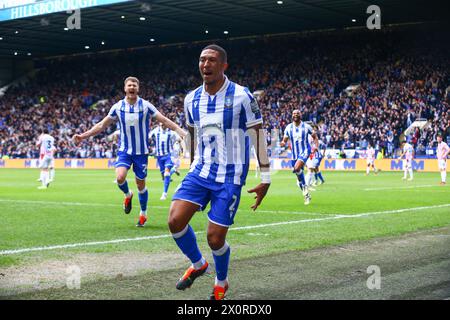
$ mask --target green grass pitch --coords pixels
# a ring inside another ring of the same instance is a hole
[[[259,209],[253,213],[250,208],[254,200],[246,191],[257,184],[259,180],[254,178],[254,172],[249,172],[247,183],[243,188],[241,201],[234,225],[230,230],[228,240],[235,249],[232,258],[237,259],[295,250],[302,250],[391,235],[397,235],[423,229],[445,226],[450,224],[450,187],[438,185],[439,173],[416,173],[414,182],[401,181],[402,173],[384,173],[367,176],[360,172],[324,172],[326,183],[312,193],[312,201],[309,206],[305,206],[293,174],[286,171],[274,173],[270,190]],[[169,252],[178,253],[178,249],[169,235],[167,224],[167,217],[170,200],[161,201],[162,183],[159,173],[155,171],[149,172],[149,220],[145,228],[135,228],[139,211],[139,204],[137,196],[133,198],[133,211],[127,216],[122,211],[122,194],[114,183],[114,170],[89,171],[57,170],[55,182],[46,190],[38,190],[38,170],[0,170],[0,266],[19,265],[31,261],[55,258],[61,253],[146,252]],[[199,246],[204,251],[208,251],[205,238],[207,220],[206,211],[197,213],[191,224],[198,234]],[[168,195],[171,196],[182,177],[174,176]],[[136,191],[132,172],[128,178],[132,190]]]

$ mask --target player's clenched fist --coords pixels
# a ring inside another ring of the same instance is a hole
[[[72,138],[73,142],[77,145],[83,140],[82,136],[79,134],[75,134]]]

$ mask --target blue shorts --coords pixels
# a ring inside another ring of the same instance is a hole
[[[119,152],[117,159],[115,163],[115,168],[122,167],[126,167],[124,168],[130,169],[133,164],[133,170],[137,179],[144,180],[147,176],[148,155],[130,155],[123,152]]]
[[[302,159],[300,159],[296,160],[291,160],[291,166],[293,170],[295,167],[295,165],[297,162],[299,160],[302,160],[304,164],[303,169],[306,169],[306,164],[307,158],[304,162]]]
[[[306,150],[302,153],[298,155],[297,160],[301,160],[305,165],[311,153],[309,149],[308,149]]]
[[[234,223],[234,218],[239,205],[242,186],[228,183],[218,183],[198,176],[189,172],[175,192],[172,201],[177,200],[182,200],[193,203],[198,204],[202,212],[211,201],[211,208],[208,214],[208,219],[213,223],[221,226],[228,227]]]
[[[165,173],[164,172],[166,168],[171,169],[174,165],[171,158],[170,154],[167,155],[159,157],[157,157],[157,162],[161,173]]]
[[[317,161],[317,166],[315,167],[319,167],[323,158],[316,158],[315,161]]]
[[[314,168],[318,168],[320,165],[322,159],[320,158],[313,158],[312,161],[312,167]]]

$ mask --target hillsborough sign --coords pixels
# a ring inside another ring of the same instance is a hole
[[[81,9],[98,6],[121,3],[131,1],[129,0],[45,0],[39,1],[36,0],[32,1],[28,1],[24,4],[12,7],[7,7],[1,10],[0,11],[0,21],[4,21],[24,18],[61,12],[65,12],[71,10]]]

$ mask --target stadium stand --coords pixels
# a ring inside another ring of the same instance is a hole
[[[229,51],[230,62],[229,78],[258,92],[259,103],[265,120],[265,127],[272,137],[281,137],[282,131],[291,120],[291,111],[296,108],[301,109],[303,120],[317,123],[321,138],[329,148],[339,149],[365,148],[370,140],[385,157],[394,157],[404,131],[417,119],[426,119],[429,123],[426,129],[413,131],[407,138],[414,146],[418,156],[432,155],[438,131],[444,134],[444,140],[450,140],[450,74],[449,47],[440,33],[431,33],[403,28],[385,28],[379,32],[363,33],[357,30],[325,32],[254,38],[218,42]],[[0,157],[19,158],[38,158],[38,149],[34,146],[41,127],[47,126],[56,138],[59,158],[111,158],[116,156],[116,146],[105,138],[117,128],[112,127],[104,134],[90,140],[77,149],[69,140],[74,133],[86,130],[105,116],[113,102],[123,97],[123,79],[132,74],[141,80],[141,96],[149,100],[163,113],[184,127],[183,97],[202,82],[195,62],[204,43],[132,50],[39,60],[34,63],[39,72],[24,84],[11,87],[0,100]],[[281,129],[274,136],[272,130]]]

